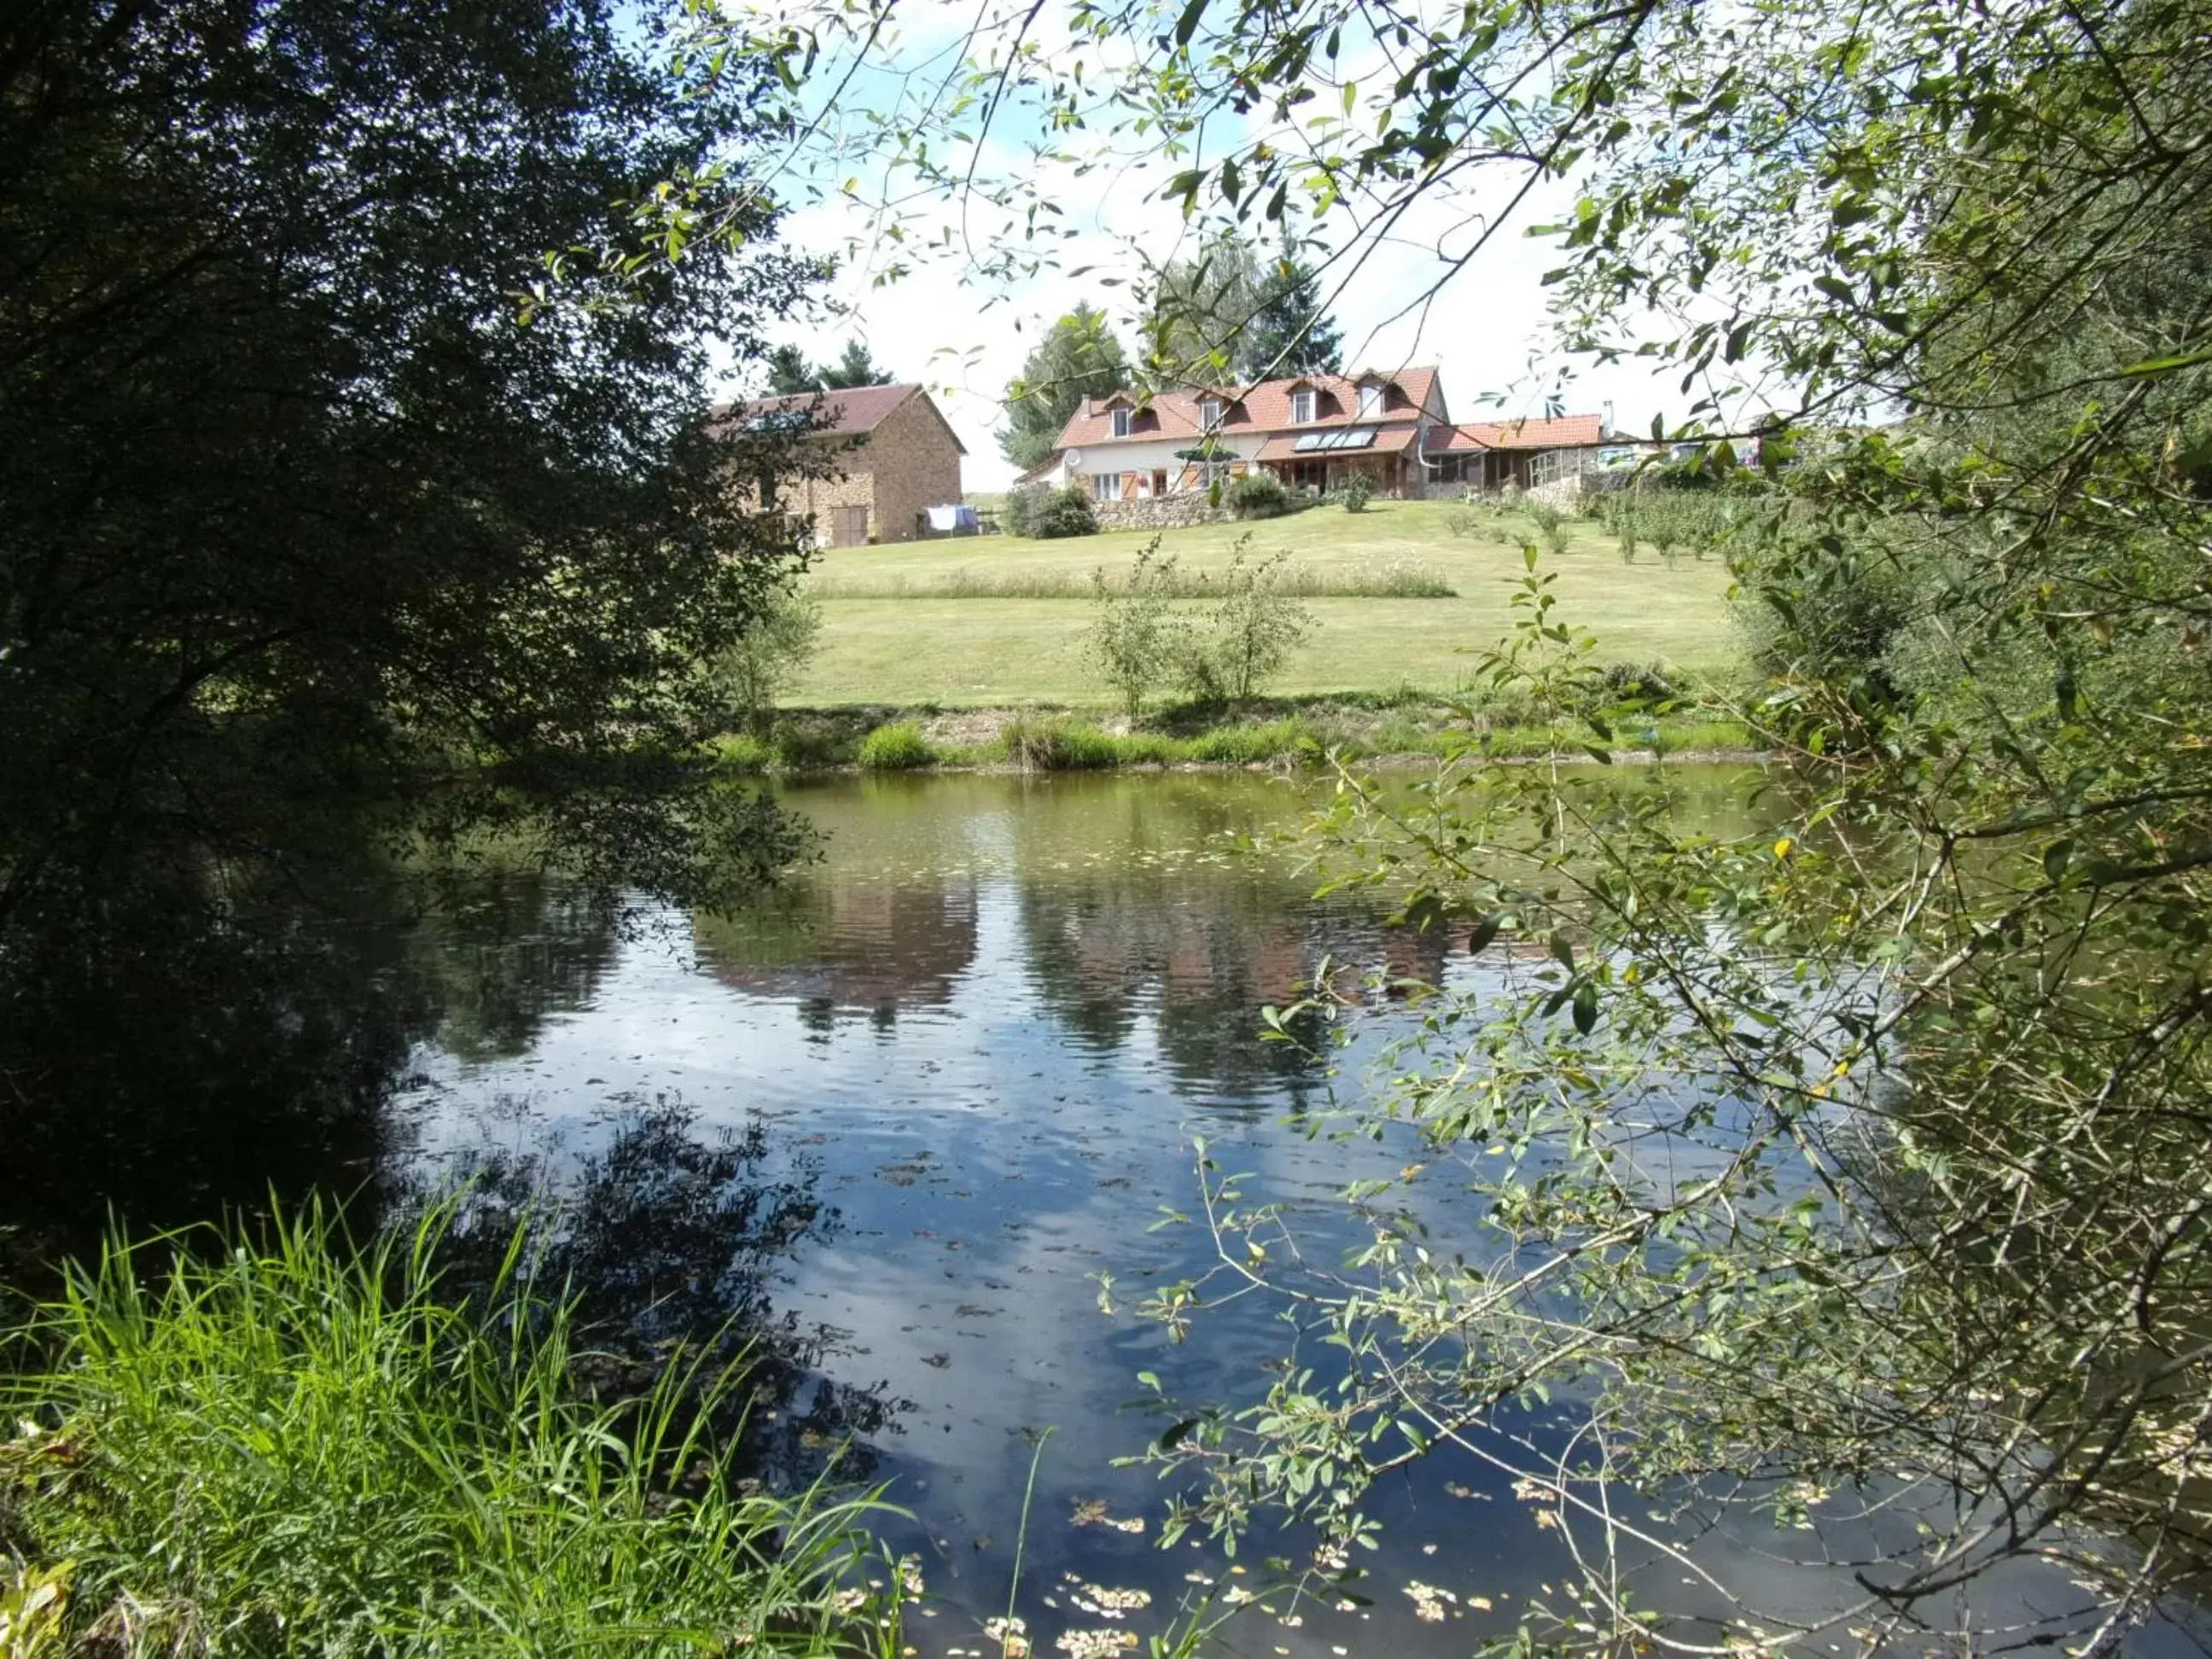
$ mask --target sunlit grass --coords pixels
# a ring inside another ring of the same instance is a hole
[[[1026,704],[1105,708],[1114,701],[1084,648],[1092,571],[1124,572],[1149,533],[1119,532],[1066,540],[981,538],[830,550],[810,580],[824,601],[820,646],[789,700],[817,708],[860,703],[957,707]],[[1160,532],[1161,546],[1187,577],[1223,570],[1248,531],[1253,555],[1289,554],[1291,578],[1317,625],[1271,689],[1286,696],[1382,690],[1408,685],[1431,693],[1456,690],[1477,677],[1484,653],[1510,635],[1516,616],[1509,601],[1526,574],[1521,544],[1535,529],[1514,515],[1474,514],[1448,502],[1378,502],[1361,514],[1326,507],[1255,525],[1208,525]],[[1558,617],[1596,636],[1601,658],[1706,670],[1727,666],[1738,654],[1727,600],[1729,576],[1719,559],[1622,563],[1614,537],[1593,520],[1570,523],[1565,551],[1543,562],[1557,576]],[[1431,598],[1389,588],[1395,570]]]
[[[869,1504],[820,1488],[781,1498],[741,1479],[727,1425],[741,1377],[673,1357],[637,1399],[593,1405],[574,1388],[577,1339],[566,1310],[520,1282],[526,1242],[518,1237],[489,1302],[466,1308],[443,1298],[432,1264],[450,1210],[357,1255],[322,1211],[309,1208],[241,1240],[115,1245],[9,1337],[4,1408],[16,1435],[0,1449],[0,1515],[13,1546],[63,1579],[69,1641],[136,1653],[896,1653],[896,1608],[869,1603],[847,1574],[865,1549]]]

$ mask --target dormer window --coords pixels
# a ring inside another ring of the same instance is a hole
[[[1358,389],[1358,412],[1362,418],[1371,417],[1383,413],[1386,389],[1381,383],[1362,383]]]
[[[1316,418],[1317,397],[1315,390],[1306,389],[1294,392],[1291,397],[1291,413],[1293,423],[1299,424],[1311,423]]]
[[[1126,405],[1117,405],[1111,410],[1112,434],[1118,439],[1130,436],[1134,412]]]
[[[1223,404],[1219,399],[1209,398],[1200,401],[1199,407],[1200,422],[1202,429],[1212,430],[1220,426],[1224,413]]]

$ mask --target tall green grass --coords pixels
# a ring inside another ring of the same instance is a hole
[[[8,1338],[2,1406],[27,1427],[0,1449],[0,1510],[14,1544],[65,1584],[67,1641],[130,1653],[889,1654],[897,1652],[897,1573],[884,1603],[855,1586],[872,1503],[822,1487],[779,1498],[743,1480],[720,1431],[744,1377],[674,1355],[635,1399],[591,1404],[574,1384],[579,1346],[568,1310],[523,1283],[527,1240],[515,1237],[487,1302],[465,1310],[441,1297],[433,1263],[453,1210],[357,1253],[319,1207],[274,1219],[251,1239],[118,1242]]]
[[[807,591],[822,599],[1092,599],[1097,589],[1089,572],[963,567],[936,576],[813,577]],[[1457,592],[1448,579],[1434,568],[1401,559],[1367,560],[1355,566],[1317,568],[1292,566],[1282,572],[1275,585],[1279,591],[1293,598],[1452,599]],[[1176,569],[1166,583],[1168,597],[1198,600],[1219,596],[1220,574],[1201,568]]]

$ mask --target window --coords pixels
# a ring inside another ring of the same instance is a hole
[[[1316,418],[1316,396],[1315,392],[1310,389],[1295,392],[1291,398],[1292,422],[1299,424],[1310,423]]]
[[[1118,472],[1090,474],[1092,499],[1103,501],[1121,499],[1122,475]]]
[[[1385,387],[1379,384],[1365,383],[1359,386],[1358,404],[1359,414],[1363,417],[1372,416],[1382,413],[1385,398]]]
[[[1201,401],[1199,405],[1200,423],[1202,429],[1210,431],[1218,427],[1223,418],[1223,404],[1219,399],[1208,398]]]
[[[1115,438],[1130,436],[1133,421],[1133,412],[1127,406],[1116,406],[1112,411],[1112,433]]]

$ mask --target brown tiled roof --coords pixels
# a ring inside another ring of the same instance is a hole
[[[817,436],[849,437],[869,434],[910,397],[927,394],[919,384],[906,383],[831,390],[738,401],[715,411],[720,417],[748,422],[763,416],[802,411],[814,416]]]
[[[1411,447],[1419,429],[1415,424],[1408,423],[1377,428],[1374,443],[1362,447],[1300,451],[1297,446],[1307,428],[1303,427],[1268,438],[1252,459],[1269,462],[1297,459],[1350,459],[1363,455],[1395,453]]]
[[[1301,431],[1375,422],[1373,416],[1362,422],[1358,412],[1358,387],[1362,380],[1385,381],[1393,390],[1386,393],[1385,415],[1407,419],[1424,406],[1436,384],[1437,370],[1427,367],[1353,376],[1312,375],[1260,382],[1246,389],[1227,409],[1219,430],[1226,434]],[[1126,441],[1202,436],[1198,411],[1200,402],[1226,394],[1201,391],[1170,391],[1158,393],[1139,410]],[[1060,450],[1115,443],[1108,398],[1086,399],[1069,418],[1058,441]],[[1319,393],[1315,421],[1293,423],[1290,392],[1301,386],[1312,386]]]
[[[1496,449],[1528,450],[1588,447],[1605,442],[1602,416],[1589,414],[1498,422],[1472,422],[1452,427],[1431,427],[1425,450],[1431,453]]]

